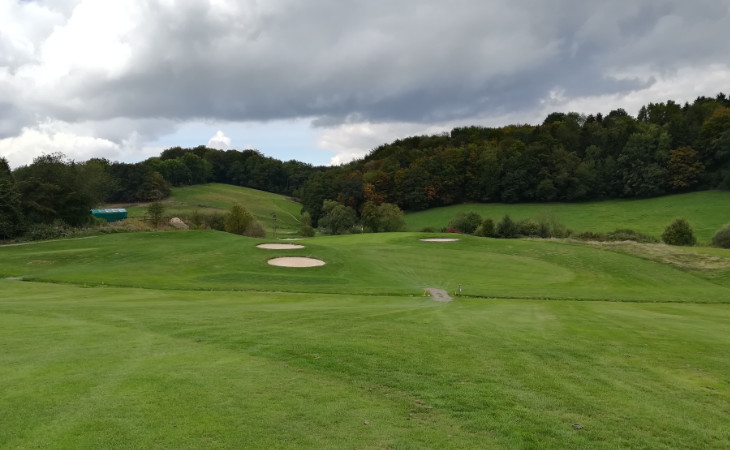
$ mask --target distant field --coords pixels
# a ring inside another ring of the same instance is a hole
[[[173,188],[171,197],[162,202],[166,205],[166,215],[190,215],[196,210],[202,214],[214,212],[227,212],[234,203],[240,203],[258,219],[269,233],[273,232],[272,212],[277,215],[277,232],[284,234],[294,233],[298,230],[301,205],[284,196],[248,188],[216,183],[179,188]],[[131,218],[140,218],[146,215],[146,205],[131,205],[127,207]]]
[[[465,204],[433,209],[416,213],[407,214],[405,218],[407,231],[417,231],[427,227],[442,229],[459,212],[476,212],[485,217],[491,217],[497,222],[506,214],[516,220],[535,218],[540,214],[547,214],[551,215],[573,230],[584,231],[609,232],[619,228],[628,228],[659,238],[667,225],[676,217],[685,216],[694,228],[695,234],[701,243],[708,244],[716,231],[730,221],[730,192],[720,191],[708,191],[641,200],[617,200],[567,204],[563,203],[543,204]]]
[[[266,241],[211,231],[119,233],[118,234],[0,248],[0,412],[0,439],[0,448],[445,448],[580,448],[729,449],[730,359],[730,251],[699,248],[681,249],[664,246],[600,246],[544,240],[499,240],[459,235],[460,242],[426,243],[419,238],[454,235],[403,233],[321,237],[301,241],[304,250],[262,250],[255,246]],[[267,259],[277,256],[310,256],[325,260],[326,266],[305,269],[268,266]],[[426,286],[455,291],[461,283],[465,296],[440,304],[422,294]]]

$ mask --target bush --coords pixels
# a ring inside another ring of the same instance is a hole
[[[315,231],[311,224],[311,217],[308,212],[304,212],[301,217],[300,224],[300,235],[307,237],[312,237],[315,235]]]
[[[248,225],[247,229],[246,227],[245,235],[249,237],[253,237],[262,238],[266,237],[266,233],[262,225],[259,221],[255,220]]]
[[[496,233],[495,229],[495,225],[493,219],[488,217],[484,219],[484,220],[475,231],[475,235],[483,237],[495,237]]]
[[[431,233],[433,233],[437,231],[432,227],[428,226],[421,229],[420,232]]]
[[[443,230],[445,231],[443,232],[448,233],[455,233],[457,234],[462,232],[459,229],[451,227],[449,227]]]
[[[686,246],[691,246],[696,244],[696,240],[691,226],[685,218],[676,218],[671,224],[667,226],[662,236],[662,241],[669,245]]]
[[[473,234],[477,228],[482,223],[482,219],[480,215],[475,212],[470,212],[468,213],[459,213],[448,223],[447,228],[454,228],[459,230],[464,233]]]
[[[21,240],[31,241],[56,239],[70,236],[74,234],[74,229],[70,227],[58,219],[51,224],[39,223],[35,223],[29,226],[23,235]]]
[[[566,227],[563,223],[561,223],[553,213],[549,211],[541,211],[537,217],[537,222],[539,225],[538,235],[543,238],[547,238],[551,237],[558,238],[565,238],[569,236],[571,232]]]
[[[496,228],[496,235],[501,238],[513,238],[517,237],[518,229],[518,225],[506,214],[498,224]]]
[[[714,234],[712,238],[712,242],[713,246],[723,248],[730,248],[730,224],[727,224],[724,226]]]
[[[165,208],[163,204],[159,202],[153,202],[147,206],[147,211],[150,216],[150,220],[152,224],[157,229],[161,223],[162,224],[163,220],[163,216]]]
[[[527,219],[521,222],[519,226],[519,234],[530,237],[535,237],[540,235],[540,226],[537,222]]]
[[[198,209],[194,210],[189,219],[190,224],[192,225],[194,229],[201,229],[205,223],[205,219],[202,215]]]
[[[234,204],[229,213],[225,216],[224,231],[234,234],[243,235],[250,237],[265,237],[265,232],[262,226],[244,207],[239,204]]]
[[[205,216],[204,220],[204,224],[208,227],[213,230],[221,231],[225,231],[225,219],[226,215],[222,213],[212,213],[214,214],[209,214]]]

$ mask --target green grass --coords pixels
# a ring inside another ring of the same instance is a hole
[[[726,329],[730,314],[726,305],[661,304],[467,299],[440,305],[421,297],[190,292],[109,288],[87,289],[69,286],[0,281],[4,296],[0,303],[0,408],[14,413],[0,415],[0,447],[109,448],[263,448],[286,447],[329,448],[638,448],[726,448],[730,441],[727,419],[730,338]]]
[[[551,215],[568,227],[576,231],[610,232],[619,229],[632,229],[659,238],[666,227],[675,217],[685,216],[693,227],[696,236],[702,244],[709,244],[713,235],[717,230],[730,221],[730,192],[718,191],[707,191],[641,200],[616,200],[584,203],[522,204],[463,204],[408,214],[405,217],[407,231],[418,231],[426,227],[432,227],[438,230],[446,226],[457,213],[474,211],[485,217],[491,217],[497,222],[507,213],[513,220],[534,219],[541,214]]]
[[[555,448],[728,448],[730,444],[730,331],[730,265],[722,264],[730,254],[716,249],[691,249],[692,264],[679,265],[675,248],[661,264],[661,245],[648,257],[594,246],[549,241],[484,239],[464,236],[456,243],[421,243],[421,232],[305,239],[305,249],[285,251],[258,250],[259,240],[210,231],[123,234],[0,248],[0,412],[0,441],[0,448]],[[267,266],[268,257],[306,255],[323,258],[328,265],[308,270]],[[421,295],[425,286],[454,290],[460,282],[467,296],[441,304]],[[21,276],[28,282],[1,279]]]
[[[461,236],[459,243],[422,243],[419,238],[433,236],[428,234],[410,233],[375,234],[327,237],[300,241],[306,248],[281,252],[256,248],[264,239],[252,239],[215,231],[189,231],[105,235],[80,241],[60,241],[4,249],[0,275],[34,280],[96,286],[100,284],[154,289],[241,290],[382,295],[422,294],[424,287],[437,287],[453,292],[462,283],[464,295],[487,297],[608,300],[621,301],[730,302],[730,267],[689,271],[630,255],[584,245],[571,245],[554,241],[501,240]],[[269,266],[266,261],[275,256],[313,256],[327,261],[325,266],[304,270]]]
[[[277,233],[286,234],[293,234],[298,233],[301,205],[285,196],[243,187],[216,183],[178,188],[173,188],[171,196],[163,202],[166,208],[165,215],[170,216],[181,215],[190,216],[195,210],[202,214],[218,212],[216,213],[226,213],[235,202],[242,205],[257,218],[268,232],[273,231],[272,213],[277,214]],[[131,218],[141,218],[147,215],[147,205],[128,205],[127,209]]]

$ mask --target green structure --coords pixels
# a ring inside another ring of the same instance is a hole
[[[113,222],[123,220],[127,218],[127,210],[123,208],[116,208],[112,209],[95,209],[91,210],[91,214],[95,217],[104,219],[107,222]]]

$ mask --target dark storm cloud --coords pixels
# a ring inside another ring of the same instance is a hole
[[[663,73],[698,64],[725,63],[730,55],[724,39],[730,26],[728,1],[584,1],[524,2],[463,0],[430,4],[420,1],[312,1],[233,2],[223,9],[204,1],[139,3],[136,27],[122,38],[132,51],[127,69],[114,77],[103,77],[94,72],[76,71],[60,81],[58,89],[69,98],[83,99],[82,106],[70,102],[38,103],[62,120],[102,120],[118,117],[186,120],[204,118],[234,121],[316,117],[319,124],[334,124],[352,117],[370,121],[435,122],[533,109],[555,89],[568,97],[625,93],[648,86],[651,77],[615,78],[643,67]]]

